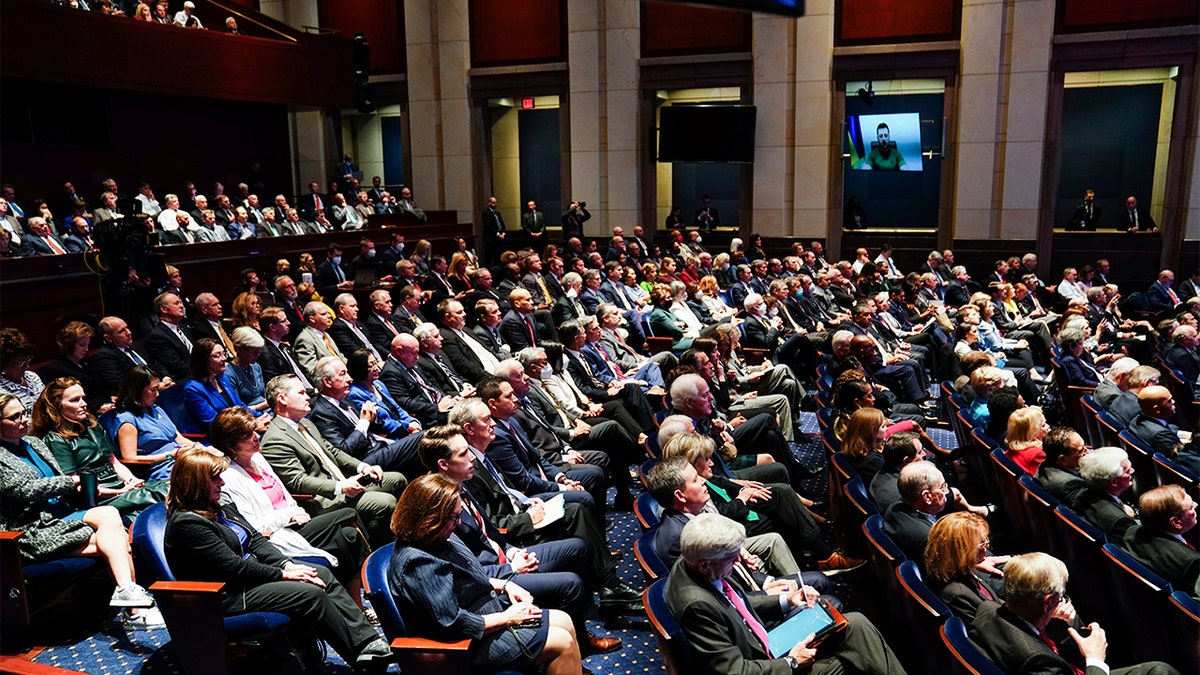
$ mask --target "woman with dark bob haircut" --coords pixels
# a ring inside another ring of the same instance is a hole
[[[150,470],[149,479],[154,480],[168,480],[174,462],[173,457],[182,448],[189,448],[195,444],[183,436],[163,409],[156,404],[160,391],[160,380],[147,365],[137,365],[125,374],[119,385],[115,409],[100,416],[99,422],[117,447],[120,458],[127,460],[138,458],[159,461]]]
[[[168,520],[164,536],[167,561],[178,581],[224,582],[222,606],[226,616],[261,611],[281,612],[318,635],[348,663],[359,668],[391,660],[391,648],[371,625],[345,589],[326,567],[300,564],[288,558],[243,517],[235,504],[221,505],[222,475],[229,465],[229,459],[204,450],[188,450],[177,457],[167,504]]]
[[[284,488],[281,480],[261,454],[259,437],[255,430],[254,416],[242,408],[229,408],[218,413],[210,428],[209,438],[215,448],[230,459],[229,467],[222,474],[223,483],[222,494],[235,504],[246,520],[283,553],[289,557],[322,560],[321,564],[334,564],[334,576],[345,585],[353,599],[360,599],[361,580],[358,573],[369,552],[356,511],[353,507],[344,507],[314,517],[309,515]]]
[[[525,669],[544,665],[546,675],[578,674],[581,670],[581,655],[570,617],[559,610],[544,610],[532,604],[531,593],[511,582],[489,577],[478,561],[454,532],[462,511],[459,483],[441,474],[427,474],[410,483],[401,496],[390,523],[397,539],[388,572],[389,586],[397,604],[417,632],[436,640],[471,639],[470,654],[473,672],[486,673],[508,669]]]
[[[270,416],[252,410],[244,403],[226,372],[226,364],[230,356],[222,343],[209,338],[200,338],[193,345],[189,367],[189,379],[183,383],[183,395],[187,418],[183,424],[185,433],[207,433],[212,421],[220,410],[234,406],[246,409],[255,415],[262,415],[256,427],[259,432],[265,431]]]

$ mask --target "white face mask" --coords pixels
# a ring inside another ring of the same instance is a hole
[[[698,244],[701,243],[702,243],[702,238],[701,236],[697,236],[694,241]]]
[[[551,366],[548,364],[542,367],[540,374],[540,378],[544,380],[552,377],[553,372]]]
[[[333,256],[331,260],[332,264],[336,266],[341,264],[342,257],[339,255],[337,256]]]
[[[366,253],[366,257],[370,258],[374,258],[376,255],[376,249],[372,248],[368,249]]]
[[[573,298],[577,297],[578,293],[577,292],[574,288],[570,288],[565,293],[568,298]]]
[[[402,253],[405,247],[405,243],[403,242],[398,242],[394,247],[396,251],[398,254]]]
[[[694,299],[698,301],[703,299],[704,295],[705,294],[701,291],[697,291],[694,295]]]
[[[721,264],[720,268],[724,271],[728,271],[730,267],[730,263],[726,262]]]

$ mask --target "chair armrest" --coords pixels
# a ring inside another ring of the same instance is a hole
[[[293,499],[297,501],[309,501],[314,500],[315,496],[311,494],[302,494],[292,494]]]
[[[469,668],[469,659],[468,650],[470,643],[469,639],[452,642],[442,642],[420,638],[400,637],[391,642],[392,651],[402,672],[466,672]]]
[[[207,437],[207,435],[203,433],[182,433],[183,437],[197,442],[205,440]]]
[[[159,581],[152,584],[149,590],[153,592],[169,594],[190,593],[219,593],[226,584],[223,582],[202,582],[180,581]]]
[[[464,652],[470,647],[470,640],[466,639],[450,642],[445,642],[416,637],[399,637],[390,642],[393,650],[401,649],[406,650],[425,650],[435,652]]]
[[[755,366],[762,364],[769,353],[769,350],[760,348],[742,347],[742,355],[747,364]]]
[[[69,670],[9,656],[0,656],[0,673],[7,675],[67,675],[79,673],[82,671]]]
[[[158,459],[150,459],[144,456],[140,456],[132,458],[119,458],[122,464],[129,466],[147,467],[156,465],[165,460]]]
[[[0,623],[6,626],[13,625],[28,625],[30,618],[23,569],[18,540],[24,535],[21,531],[0,531]]]

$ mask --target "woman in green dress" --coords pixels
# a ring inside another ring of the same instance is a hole
[[[144,481],[138,478],[116,458],[111,440],[87,409],[86,396],[78,381],[72,378],[58,378],[47,386],[33,407],[32,426],[33,435],[42,438],[53,454],[65,475],[95,474],[98,491],[98,504],[114,506],[125,517],[132,518],[154,503],[165,500],[168,485],[166,481]]]

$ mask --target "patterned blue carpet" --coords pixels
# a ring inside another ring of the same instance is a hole
[[[50,647],[34,658],[36,662],[98,675],[120,675],[138,673],[149,675],[183,674],[166,631],[125,633],[117,624],[107,623],[91,636],[71,644]],[[597,675],[665,672],[650,623],[643,615],[606,621],[590,621],[589,626],[594,633],[603,636],[620,637],[624,643],[621,651],[587,658],[583,663]],[[618,566],[621,577],[636,588],[642,588],[645,584],[641,570],[632,551],[634,542],[640,532],[636,519],[631,512],[609,511],[615,527],[608,533],[610,545],[626,554]],[[804,464],[824,463],[824,452],[820,443],[810,436],[819,432],[815,413],[801,413],[799,421],[800,429],[806,436],[798,436],[794,448]],[[869,566],[834,578],[837,584],[836,593],[850,610],[864,611],[869,616],[874,613],[868,594],[856,593],[856,587],[864,580],[859,578]],[[827,478],[822,475],[804,482],[804,492],[823,501],[827,498]],[[932,427],[928,432],[941,447],[956,448],[952,432]],[[343,674],[353,672],[332,651],[324,673]],[[825,538],[832,543],[834,538],[832,528],[826,527]],[[828,515],[827,510],[818,508],[817,512]],[[399,672],[394,665],[390,672]]]

